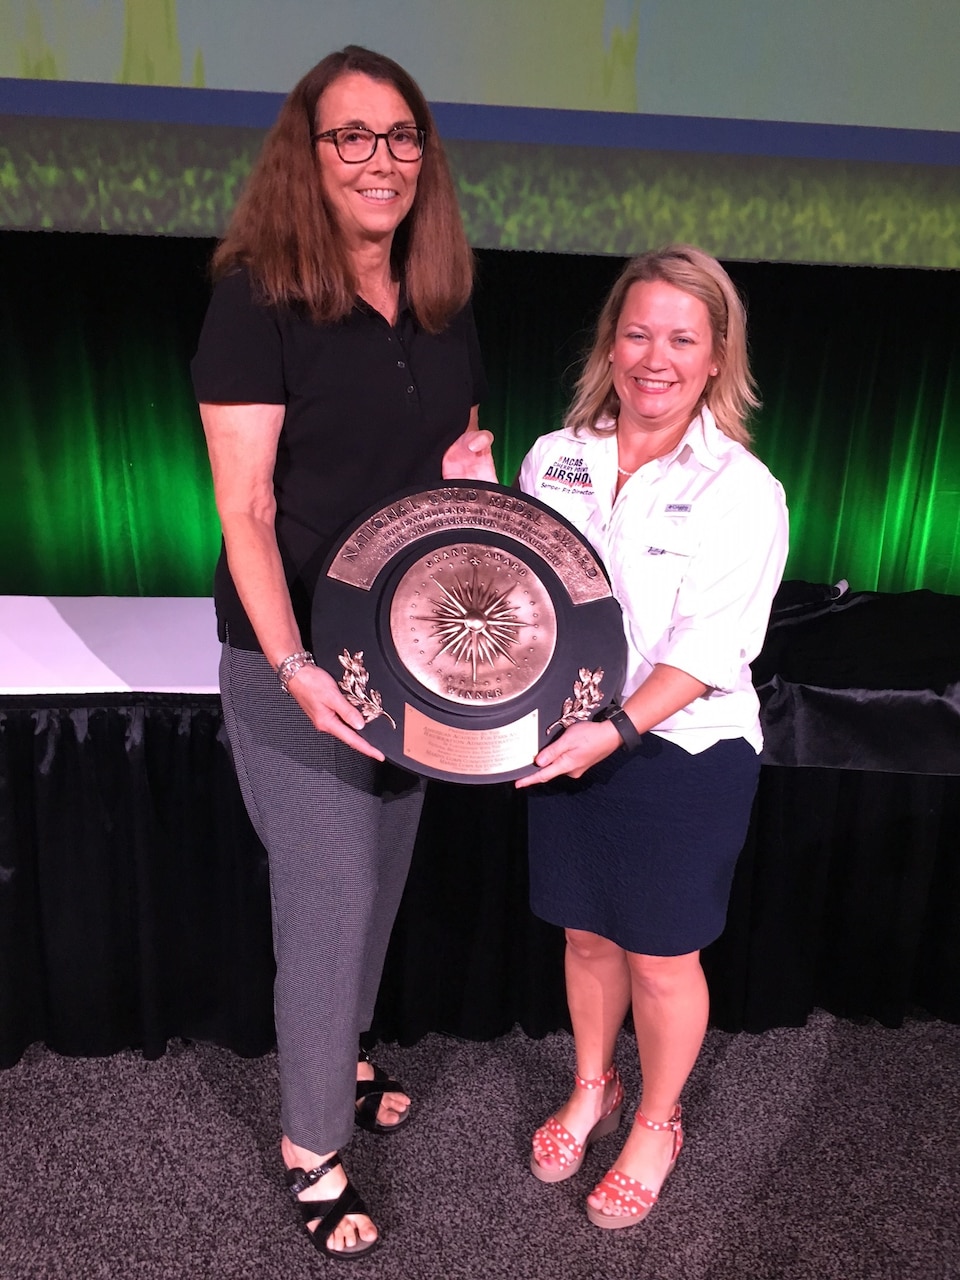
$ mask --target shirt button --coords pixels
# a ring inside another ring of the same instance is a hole
[[[401,369],[405,368],[405,362],[401,360],[397,360],[397,367]]]
[[[408,394],[412,394],[415,390],[414,386],[412,385],[408,385],[406,389],[406,390]]]

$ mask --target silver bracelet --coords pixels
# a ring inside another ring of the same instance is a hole
[[[277,674],[282,691],[290,697],[289,682],[304,666],[315,665],[314,656],[309,651],[299,651],[288,656],[281,661],[276,668]]]

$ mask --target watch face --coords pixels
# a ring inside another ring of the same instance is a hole
[[[318,582],[312,617],[314,655],[366,719],[364,733],[391,761],[427,776],[472,783],[503,781],[533,772],[535,754],[569,724],[589,717],[621,691],[627,653],[621,615],[603,568],[589,544],[550,507],[497,485],[474,483],[403,492],[361,518],[342,537]]]

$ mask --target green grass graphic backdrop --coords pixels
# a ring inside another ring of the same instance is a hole
[[[476,247],[623,255],[674,239],[689,240],[726,259],[960,268],[960,168],[630,151],[614,149],[452,142],[447,147],[470,240]],[[0,117],[0,227],[212,237],[222,231],[264,135],[260,130]]]

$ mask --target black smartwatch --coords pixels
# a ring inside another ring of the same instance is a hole
[[[630,752],[640,745],[642,736],[626,712],[620,705],[613,703],[603,709],[593,718],[597,721],[608,721],[612,723],[622,739],[622,747]]]

